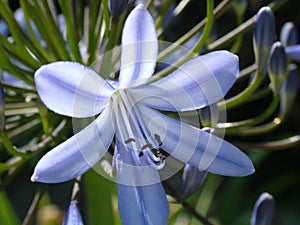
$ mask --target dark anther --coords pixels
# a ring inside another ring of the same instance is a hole
[[[154,136],[156,140],[159,144],[159,146],[162,146],[163,142],[161,140],[159,135],[158,134],[154,134]]]
[[[128,144],[132,142],[135,142],[135,139],[134,138],[130,138],[126,140],[125,143],[126,144]]]
[[[142,157],[144,154],[141,150],[138,155],[140,157]]]
[[[143,150],[147,148],[149,148],[151,151],[153,148],[152,144],[148,143],[146,144],[142,147],[142,151]]]

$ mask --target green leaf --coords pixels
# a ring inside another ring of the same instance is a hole
[[[17,217],[15,212],[12,207],[8,198],[5,192],[1,190],[0,195],[0,224],[7,225],[20,225],[20,223]]]
[[[67,29],[67,38],[69,45],[71,51],[74,57],[75,61],[82,62],[82,58],[81,58],[79,46],[80,38],[78,33],[79,27],[78,21],[76,19],[77,15],[76,14],[76,7],[75,3],[69,0],[58,0],[59,4],[62,11],[65,17]]]
[[[84,179],[87,199],[87,208],[89,220],[89,224],[94,225],[98,225],[101,221],[101,225],[108,225],[115,224],[113,217],[112,196],[113,186],[111,182],[98,174],[95,170],[92,169],[84,175]]]
[[[103,13],[101,9],[100,11],[101,1],[97,0],[91,0],[91,5],[93,5],[93,8],[89,8],[89,12],[88,16],[86,16],[85,20],[89,27],[87,37],[88,35],[88,52],[89,56],[88,60],[88,64],[92,64],[94,61],[99,51],[100,34],[102,29],[103,19]]]

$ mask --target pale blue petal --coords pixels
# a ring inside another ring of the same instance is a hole
[[[238,57],[231,53],[226,51],[217,51],[196,58],[189,61],[180,67],[175,71],[166,77],[147,86],[134,88],[130,90],[134,96],[145,104],[158,109],[172,111],[182,111],[198,109],[216,102],[223,98],[228,91],[232,86],[239,74],[239,70]]]
[[[300,45],[292,45],[294,46],[289,46],[285,48],[286,53],[288,57],[289,58],[294,61],[299,62],[300,62]]]
[[[154,22],[149,12],[145,9],[143,5],[139,4],[129,15],[125,23],[123,30],[122,37],[121,62],[119,80],[122,88],[143,83],[145,82],[153,75],[156,63],[157,57],[158,47],[155,26]]]
[[[99,113],[107,106],[109,98],[114,91],[112,87],[95,72],[89,68],[76,62],[55,62],[41,67],[41,68],[36,71],[35,76],[36,88],[41,99],[48,108],[59,114],[75,117],[89,117]]]
[[[248,175],[254,172],[254,169],[251,161],[247,155],[231,144],[220,138],[202,130],[167,116],[147,107],[140,106],[143,115],[144,121],[152,135],[156,134],[159,135],[163,143],[161,147],[163,149],[176,158],[184,163],[188,163],[200,170],[206,170],[209,172],[227,176],[243,176]]]
[[[116,166],[118,187],[118,205],[121,219],[123,225],[130,225],[134,224],[145,225],[166,225],[168,220],[168,204],[166,199],[166,195],[160,182],[158,173],[155,168],[150,166],[146,159],[138,159],[135,153],[117,140],[117,146],[116,150],[118,155],[118,162]],[[156,176],[158,180],[153,184],[151,176],[146,182],[149,173],[145,172],[145,167],[152,170],[152,176]],[[148,184],[140,185],[136,185],[138,179],[144,180],[137,183],[148,182]],[[126,179],[127,179],[128,184],[121,183]],[[134,167],[134,173],[132,173],[132,167]],[[140,158],[147,157],[146,154]]]
[[[125,225],[139,224],[140,225],[166,225],[168,220],[168,205],[164,191],[161,183],[159,183],[146,186],[129,186],[118,184],[118,192],[119,210],[121,218],[122,224]]]
[[[63,225],[83,225],[83,223],[81,215],[79,210],[74,202],[72,202],[69,207],[65,217],[64,220]]]
[[[35,181],[47,183],[58,183],[73,179],[85,172],[98,162],[102,157],[110,145],[114,135],[113,124],[111,118],[111,110],[108,108],[102,112],[96,120],[87,127],[50,151],[43,156],[37,164],[31,179]]]

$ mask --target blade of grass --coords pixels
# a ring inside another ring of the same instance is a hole
[[[113,210],[112,203],[112,184],[107,180],[98,174],[95,170],[92,169],[84,175],[84,179],[86,191],[87,199],[87,208],[89,213],[90,225],[98,225],[100,220],[102,225],[109,225],[114,224],[113,213],[112,208]]]
[[[5,192],[1,190],[0,195],[0,224],[7,225],[20,225],[20,223],[14,210]]]

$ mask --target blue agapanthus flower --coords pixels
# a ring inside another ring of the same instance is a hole
[[[174,118],[165,115],[161,111],[181,112],[198,109],[218,101],[223,98],[235,81],[239,73],[238,58],[234,55],[226,51],[218,51],[192,59],[167,76],[158,80],[151,79],[157,62],[158,44],[154,21],[143,5],[139,4],[129,15],[124,25],[122,36],[122,47],[119,76],[118,80],[105,80],[90,68],[75,62],[57,62],[42,66],[35,74],[36,88],[41,99],[48,108],[59,114],[81,118],[99,115],[95,121],[69,139],[59,145],[42,157],[36,166],[32,179],[34,181],[53,183],[63,182],[81,175],[95,165],[103,156],[112,143],[114,143],[114,162],[118,187],[119,210],[123,224],[147,224],[163,225],[167,224],[168,214],[168,205],[165,193],[161,184],[158,170],[165,162],[166,152],[182,162],[187,163],[201,170],[228,176],[243,176],[255,172],[252,163],[248,157],[237,148],[220,138]]]

